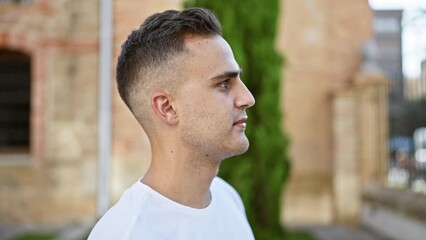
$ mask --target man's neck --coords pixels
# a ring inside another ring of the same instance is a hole
[[[176,153],[168,154],[155,154],[153,151],[153,157],[151,165],[141,182],[147,185],[164,196],[180,204],[199,209],[207,207],[211,201],[210,188],[211,183],[218,172],[220,161],[216,161],[212,159],[200,159],[201,156],[197,156],[193,154],[190,156],[186,154],[180,156]]]

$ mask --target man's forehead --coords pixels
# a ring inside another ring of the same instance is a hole
[[[185,39],[185,46],[188,51],[189,55],[196,55],[211,54],[215,55],[217,54],[221,54],[225,55],[232,54],[232,50],[228,43],[221,36],[217,35],[210,35],[208,36],[192,36]]]
[[[198,36],[190,38],[186,41],[186,45],[187,51],[186,58],[188,66],[192,71],[204,71],[204,76],[210,78],[216,75],[221,74],[225,72],[240,72],[240,68],[234,57],[231,47],[229,45],[221,36],[216,35],[214,36]]]

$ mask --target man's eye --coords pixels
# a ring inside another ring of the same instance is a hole
[[[222,88],[228,89],[229,87],[229,83],[230,79],[227,79],[219,83],[219,86]]]

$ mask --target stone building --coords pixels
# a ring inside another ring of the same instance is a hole
[[[282,218],[285,223],[295,225],[340,223],[357,223],[361,212],[361,194],[364,187],[370,183],[383,181],[386,170],[387,112],[387,90],[386,82],[380,74],[361,71],[363,45],[372,38],[372,12],[367,1],[350,1],[328,0],[308,1],[287,0],[282,4],[281,33],[278,40],[278,46],[284,54],[287,60],[282,88],[283,97],[282,102],[285,117],[284,126],[291,139],[290,156],[293,167],[289,184],[286,189],[283,201],[284,208]]]
[[[408,100],[418,100],[422,98],[426,97],[426,59],[424,59],[421,63],[420,67],[421,71],[420,72],[420,76],[417,78],[411,78],[405,79],[405,83],[406,87],[404,89],[404,97]]]
[[[371,38],[371,11],[367,1],[312,0],[284,0],[281,5],[281,15],[277,47],[286,56],[287,64],[283,67],[284,75],[282,106],[285,118],[284,126],[291,139],[290,154],[293,164],[293,171],[283,199],[283,222],[287,224],[326,224],[334,222],[356,222],[361,212],[361,194],[363,187],[372,182],[382,182],[385,158],[386,132],[386,85],[379,75],[360,71],[362,46],[364,42]],[[100,0],[34,0],[30,1],[0,1],[0,51],[10,51],[26,60],[30,65],[29,112],[28,143],[17,153],[9,145],[0,149],[0,222],[34,223],[45,224],[95,221],[96,215],[96,183],[98,148],[98,93],[99,36]],[[123,190],[141,176],[149,164],[150,146],[144,133],[118,96],[113,78],[112,104],[111,185],[113,202],[119,197]],[[135,0],[121,1],[115,0],[113,6],[113,56],[114,65],[121,46],[131,29],[137,28],[148,15],[170,8],[181,8],[181,0]]]
[[[33,1],[0,1],[0,49],[8,51],[12,54],[25,56],[28,60],[30,72],[26,78],[31,89],[26,91],[17,89],[13,94],[26,94],[29,102],[26,143],[17,146],[13,144],[2,144],[0,156],[0,222],[40,223],[81,221],[95,214],[94,207],[97,147],[97,92],[98,38],[98,1],[61,1],[35,0]],[[8,78],[0,79],[3,83],[7,82],[12,85],[17,85],[16,75],[12,75]],[[3,104],[10,98],[2,98]]]
[[[27,77],[30,87],[26,92],[29,102],[26,144],[20,145],[19,150],[12,144],[2,144],[0,152],[0,222],[31,223],[68,223],[76,221],[93,221],[96,217],[96,185],[98,146],[98,93],[99,33],[99,1],[67,0],[35,0],[31,1],[0,1],[0,50],[4,58],[9,58],[3,53],[8,52],[15,56],[24,56],[30,66],[30,73]],[[144,173],[150,158],[150,147],[144,134],[118,96],[117,92],[113,90],[112,123],[112,191],[113,199],[117,199],[124,189]],[[113,59],[116,59],[122,43],[131,29],[136,28],[151,13],[161,11],[167,8],[180,8],[180,1],[134,1],[115,1],[113,22],[114,54]],[[14,77],[1,79],[2,82],[16,82]]]
[[[402,68],[402,20],[403,10],[375,10],[373,16],[373,24],[374,40],[376,44],[378,53],[377,63],[380,67],[387,78],[391,81],[389,93],[389,116],[391,120],[397,117],[401,112],[400,108],[404,100],[404,78]]]

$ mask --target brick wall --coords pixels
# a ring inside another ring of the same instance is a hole
[[[75,221],[91,221],[95,219],[98,129],[98,56],[99,0],[35,0],[32,4],[24,5],[6,4],[0,5],[0,48],[12,49],[28,53],[31,57],[32,70],[31,123],[31,153],[17,162],[15,157],[0,155],[0,222],[43,223],[63,223]],[[113,93],[112,178],[113,201],[117,199],[126,188],[144,174],[149,163],[150,155],[150,145],[143,131],[119,97],[114,78]],[[122,44],[132,29],[136,28],[152,13],[172,8],[179,9],[182,1],[174,0],[133,0],[131,1],[114,1],[113,29],[114,33],[114,66]]]
[[[30,154],[19,161],[9,156],[0,155],[0,222],[22,222],[35,223],[66,222],[93,218],[95,207],[95,190],[97,146],[97,100],[98,24],[98,1],[70,0],[36,0],[31,4],[22,5],[8,4],[0,4],[0,48],[11,49],[24,52],[31,56],[32,73],[31,86]]]
[[[334,153],[332,124],[332,92],[349,87],[361,61],[361,48],[363,43],[371,37],[371,12],[367,0],[357,1],[323,0],[312,1],[308,0],[283,0],[281,7],[282,13],[280,23],[277,45],[286,58],[286,64],[284,68],[284,81],[282,85],[282,105],[285,113],[284,128],[291,138],[290,155],[292,162],[292,174],[283,200],[284,208],[282,220],[290,224],[326,224],[335,220],[335,208],[333,196],[333,161]]]

